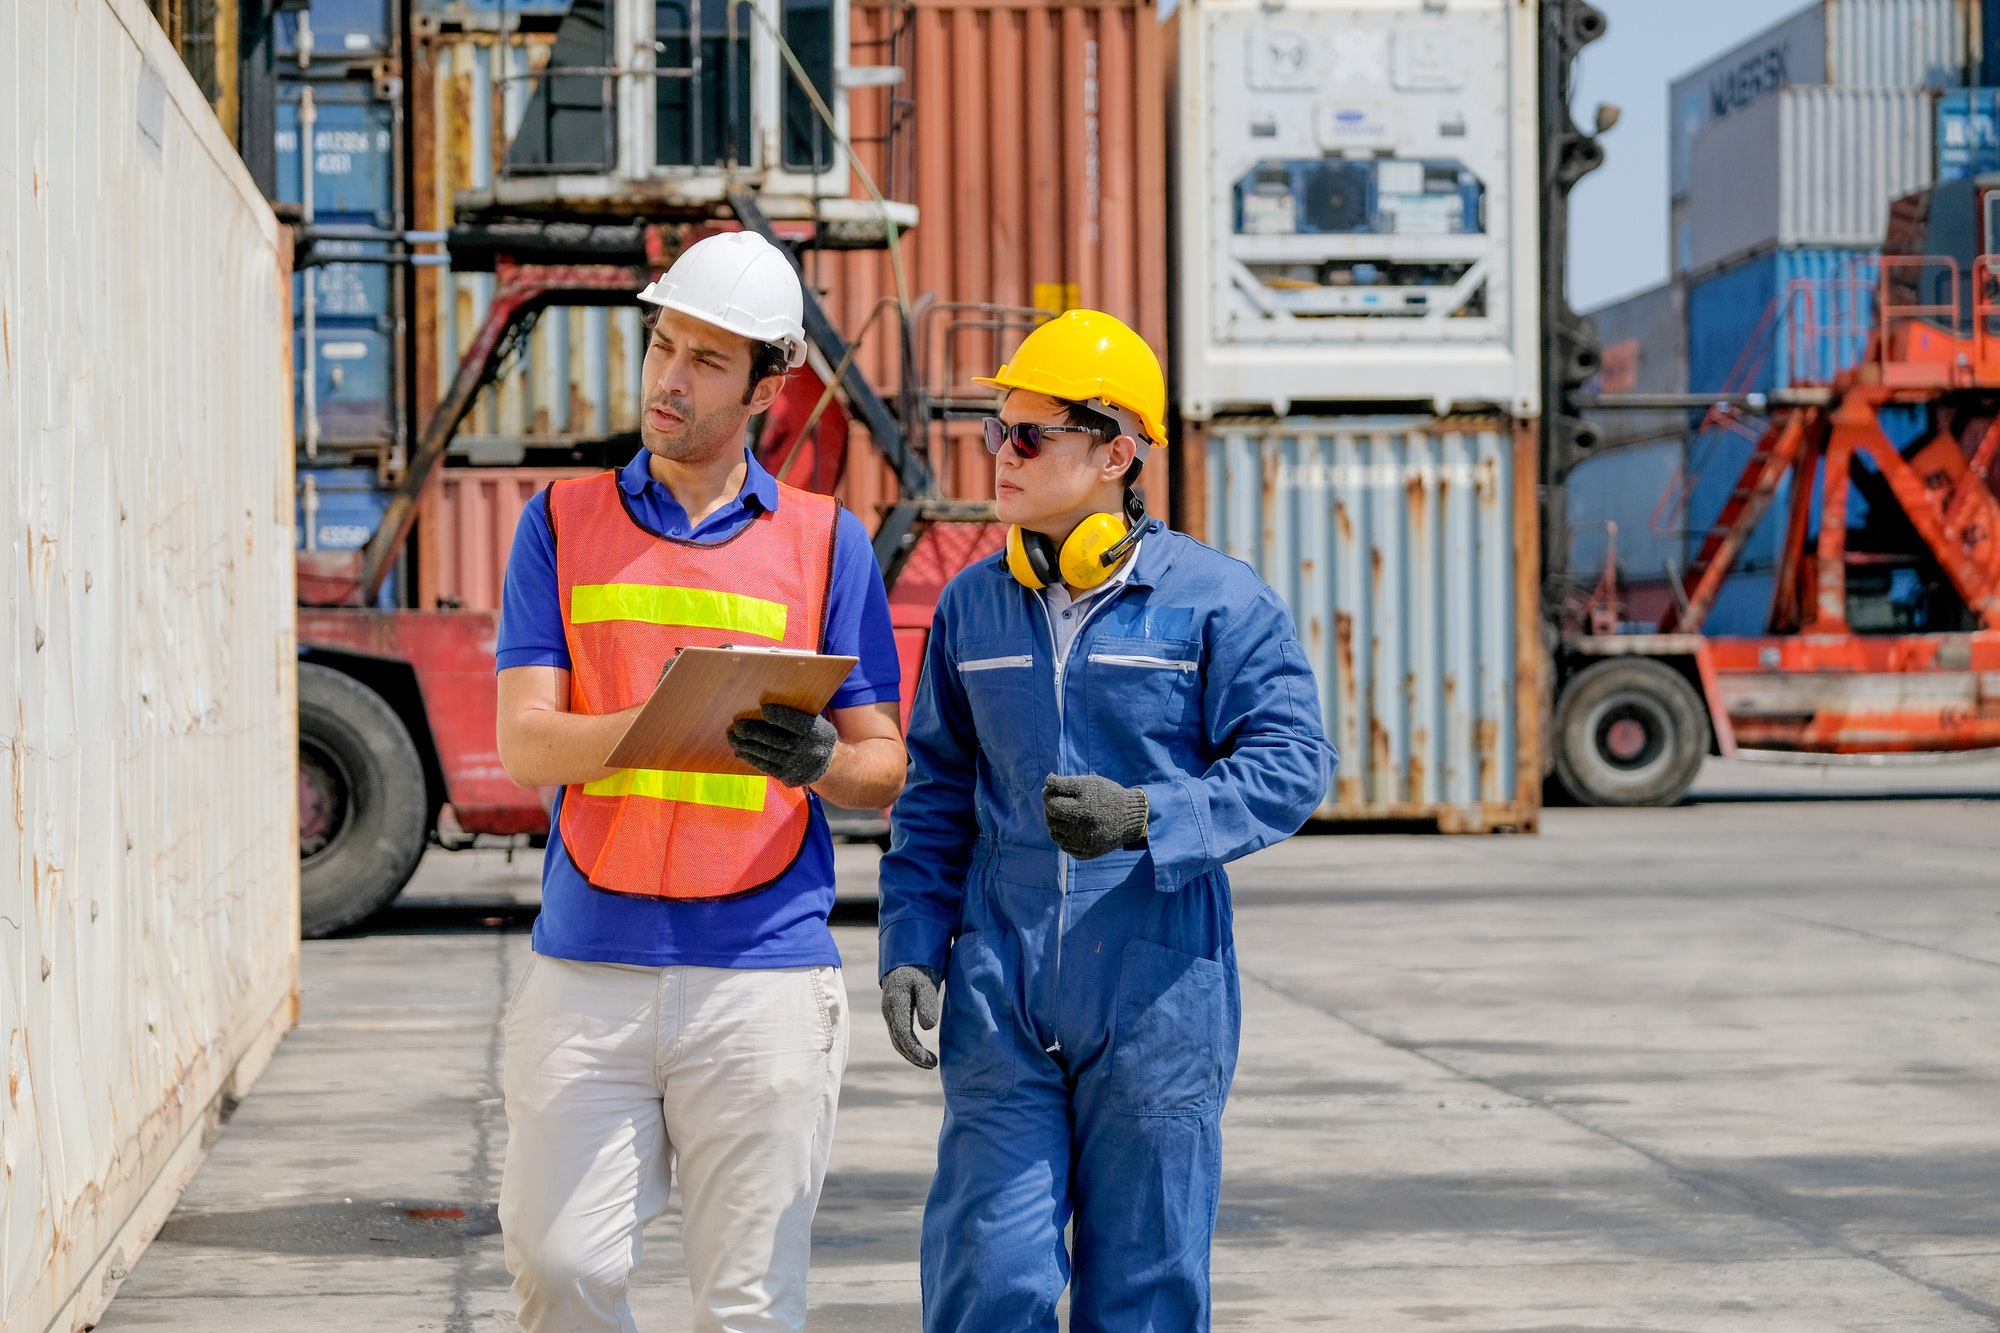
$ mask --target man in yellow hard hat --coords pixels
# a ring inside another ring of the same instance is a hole
[[[1076,310],[1039,327],[988,383],[1005,393],[998,415],[985,421],[1000,518],[1012,525],[1005,555],[967,568],[942,593],[908,735],[911,777],[894,811],[894,845],[881,864],[880,970],[891,1040],[912,1064],[937,1067],[911,1025],[938,1023],[946,1117],[923,1227],[921,1266],[926,1333],[1054,1333],[1057,1301],[1068,1284],[1074,1330],[1195,1330],[1209,1327],[1208,1261],[1220,1179],[1219,1119],[1234,1069],[1240,1013],[1225,863],[1292,834],[1328,793],[1335,756],[1321,725],[1315,682],[1286,607],[1253,571],[1147,516],[1133,482],[1149,448],[1164,445],[1165,386],[1156,356],[1132,330],[1105,313]]]

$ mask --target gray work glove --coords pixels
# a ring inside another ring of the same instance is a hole
[[[799,788],[819,780],[828,769],[837,739],[836,729],[826,718],[779,704],[766,704],[761,707],[761,718],[741,718],[728,729],[727,739],[736,757],[790,787]]]
[[[1099,775],[1049,775],[1045,781],[1043,792],[1045,818],[1053,840],[1061,850],[1080,860],[1089,860],[1143,840],[1146,833],[1149,808],[1142,790],[1123,787]]]
[[[927,1031],[936,1026],[940,1015],[939,993],[940,973],[921,965],[904,965],[894,969],[882,979],[882,1010],[892,1043],[899,1054],[918,1068],[928,1070],[937,1067],[938,1058],[923,1046],[915,1034],[912,1017]]]

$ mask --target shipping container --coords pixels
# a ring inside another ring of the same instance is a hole
[[[1935,134],[1936,175],[1940,181],[1950,181],[2000,171],[2000,88],[1973,88],[1942,93],[1938,98]]]
[[[421,516],[418,607],[441,607],[477,611],[497,611],[501,608],[505,566],[521,514],[530,500],[553,481],[591,472],[584,468],[449,467],[441,470],[437,481],[427,490]]]
[[[381,227],[393,225],[395,173],[394,106],[376,97],[372,83],[324,79],[311,82],[285,80],[279,85],[276,132],[278,201],[298,206],[304,202],[303,160],[300,151],[301,99],[310,90],[313,104],[314,125],[311,152],[314,218],[320,222],[348,221]]]
[[[1538,571],[1534,428],[1502,418],[1221,419],[1191,437],[1204,452],[1202,536],[1212,545],[1251,564],[1287,601],[1316,672],[1327,731],[1341,755],[1334,789],[1318,812],[1320,819],[1433,819],[1442,831],[1530,830],[1536,825],[1540,793]]]
[[[1686,288],[1687,390],[1699,393],[1750,393],[1803,384],[1824,384],[1859,362],[1874,322],[1878,265],[1875,246],[1866,248],[1800,247],[1767,250],[1691,281]]]
[[[1177,352],[1180,407],[1190,421],[1234,411],[1290,412],[1294,404],[1422,404],[1434,411],[1479,410],[1528,417],[1539,413],[1537,9],[1500,0],[1437,5],[1424,0],[1360,3],[1320,0],[1279,8],[1249,0],[1202,0],[1181,22],[1178,233],[1180,311]]]
[[[917,5],[853,4],[846,65],[904,68],[901,84],[846,90],[853,143],[872,176],[889,197],[915,202],[919,223],[900,242],[905,287],[913,299],[917,370],[933,399],[989,399],[970,377],[992,372],[1037,320],[1071,305],[1101,308],[1125,318],[1164,355],[1167,343],[1166,288],[1164,73],[1169,41],[1151,4],[962,3],[957,0],[921,0]],[[513,466],[532,448],[595,446],[614,436],[635,449],[643,346],[636,305],[628,310],[552,309],[539,320],[518,361],[480,396],[455,449],[466,460]],[[496,76],[537,66],[552,35],[521,30],[502,43],[493,20],[463,6],[428,6],[412,61],[414,226],[448,227],[463,201],[490,187],[503,146],[526,112]],[[805,268],[836,326],[859,345],[857,361],[878,391],[891,400],[901,381],[895,267],[887,251],[806,250]],[[416,389],[420,415],[428,411],[475,334],[492,298],[493,274],[426,269],[416,275]],[[943,491],[956,497],[991,498],[991,464],[970,423],[933,426],[928,446]],[[858,424],[837,494],[872,528],[897,487]],[[1150,500],[1165,513],[1167,459],[1155,454],[1145,478]]]
[[[1603,574],[1608,553],[1615,544],[1617,570],[1622,586],[1660,583],[1686,568],[1684,509],[1680,502],[1686,464],[1685,421],[1680,432],[1668,438],[1600,450],[1571,471],[1563,485],[1570,545],[1565,564],[1574,587],[1586,591]]]
[[[1669,93],[1670,197],[1680,198],[1693,188],[1693,140],[1712,123],[1732,116],[1785,87],[1822,85],[1863,88],[1956,88],[1972,82],[1977,69],[1978,0],[1818,0],[1671,83]]]
[[[316,59],[323,65],[329,61],[375,57],[392,51],[395,31],[390,0],[311,0],[309,6],[294,10],[289,6],[273,15],[275,44],[279,54],[296,60],[303,53],[307,64]]]
[[[0,70],[10,94],[0,173],[10,184],[7,243],[0,250],[0,302],[8,352],[0,361],[0,509],[10,533],[0,617],[10,695],[0,715],[0,751],[9,757],[12,816],[0,820],[0,862],[15,867],[1,912],[0,1031],[6,1033],[9,1096],[0,1100],[0,1152],[6,1163],[0,1326],[58,1333],[90,1327],[190,1179],[211,1136],[295,1019],[299,929],[288,240],[166,36],[138,0],[13,5]]]
[[[392,492],[381,485],[374,467],[310,467],[298,469],[294,545],[296,551],[335,552],[362,550],[379,524]],[[376,605],[384,610],[402,605],[402,562],[398,562],[380,591]]]
[[[1826,383],[1861,360],[1873,321],[1878,262],[1872,249],[1796,248],[1768,251],[1689,283],[1686,298],[1690,392],[1755,393],[1803,384]],[[1687,477],[1680,525],[1686,535],[1683,562],[1690,561],[1730,495],[1756,443],[1738,427],[1718,426],[1693,432],[1687,444]],[[1736,561],[1733,579],[1764,577],[1774,567],[1782,541],[1789,477]],[[1754,630],[1740,627],[1757,598],[1732,592],[1706,623],[1717,633],[1762,632],[1761,610]]]
[[[1703,271],[1770,247],[1881,247],[1890,201],[1928,183],[1932,176],[1933,95],[1920,89],[1789,88],[1708,127],[1694,141],[1690,270]]]
[[[1584,316],[1599,346],[1600,369],[1585,389],[1592,394],[1683,393],[1688,389],[1685,289],[1677,281],[1643,291],[1592,311]],[[1598,427],[1605,448],[1681,437],[1688,423],[1683,411],[1587,411],[1584,416]]]

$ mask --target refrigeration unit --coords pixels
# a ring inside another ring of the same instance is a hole
[[[1300,404],[1421,406],[1438,413],[1479,409],[1528,418],[1538,413],[1536,8],[1500,0],[1349,0],[1345,3],[1197,0],[1183,20],[1180,173],[1180,395],[1183,414],[1193,422],[1232,412],[1285,414]]]

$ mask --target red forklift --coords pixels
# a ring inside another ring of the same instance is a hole
[[[882,43],[890,65],[850,66],[844,0],[824,29],[801,23],[787,0],[682,10],[640,2],[567,5],[552,36],[508,93],[519,120],[497,151],[492,185],[453,195],[454,224],[446,234],[315,224],[309,207],[295,230],[297,264],[352,263],[362,243],[388,261],[492,273],[494,296],[453,377],[410,449],[380,522],[363,550],[298,553],[301,891],[303,933],[316,938],[350,927],[383,908],[405,887],[427,847],[540,841],[550,828],[544,793],[515,787],[495,752],[497,611],[379,608],[378,595],[407,551],[420,500],[481,391],[504,371],[546,309],[625,306],[689,244],[716,229],[755,229],[798,261],[801,248],[885,249],[917,221],[914,206],[881,195],[846,139],[845,88],[900,83],[908,35]],[[923,444],[946,409],[927,400],[914,367],[912,310],[901,298],[902,386],[892,407],[869,383],[809,282],[804,323],[812,352],[752,446],[784,480],[830,490],[839,470],[813,466],[857,423],[896,476],[897,496],[874,537],[903,663],[906,717],[936,599],[950,575],[1001,542],[988,504],[942,498]],[[880,812],[843,812],[863,834],[884,828]],[[893,163],[902,116],[891,115],[888,137],[874,142]],[[622,56],[629,37],[643,56]]]
[[[1802,321],[1835,344],[1845,339],[1865,349],[1854,363],[1770,393],[1726,395],[1708,406],[1704,426],[1739,430],[1756,441],[1753,450],[1652,633],[1623,633],[1614,559],[1556,641],[1552,748],[1556,774],[1575,798],[1596,805],[1671,805],[1689,788],[1705,756],[1749,749],[1832,755],[1965,751],[2000,746],[2000,303],[2000,175],[1939,184],[1895,202],[1878,272],[1838,293],[1795,284],[1766,324]],[[1775,583],[1762,634],[1711,636],[1700,631],[1738,557],[1781,493],[1785,498]],[[1655,395],[1602,404],[1643,408],[1693,406]],[[1814,312],[1837,311],[1849,327],[1831,330]]]

